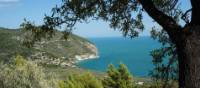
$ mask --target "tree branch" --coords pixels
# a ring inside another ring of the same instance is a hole
[[[165,14],[157,9],[152,1],[153,0],[138,0],[141,4],[150,17],[152,17],[158,24],[162,26],[164,30],[168,33],[171,38],[175,38],[173,37],[180,32],[181,26],[177,24],[175,20],[171,17]]]
[[[190,23],[190,22],[189,18],[188,13],[192,11],[192,9],[190,9],[186,11],[181,17],[181,19],[185,21],[187,25],[188,24]]]

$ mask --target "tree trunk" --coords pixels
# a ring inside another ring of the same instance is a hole
[[[192,9],[192,14],[191,18],[192,16],[191,20],[191,24],[200,25],[200,21],[199,23],[200,19],[200,11],[199,13],[200,5],[200,0],[189,0],[191,1]]]
[[[181,36],[179,36],[179,40],[176,42],[177,50],[179,61],[179,88],[200,88],[200,26],[192,26],[184,28],[184,32],[185,34]]]

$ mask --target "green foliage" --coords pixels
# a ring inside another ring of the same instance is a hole
[[[69,75],[71,73],[67,73],[64,75],[68,75],[67,78],[66,80],[60,79],[61,78],[57,79],[53,76],[57,76],[61,73],[59,71],[56,75],[54,74],[50,74],[50,72],[44,73],[43,68],[34,63],[30,61],[26,61],[22,56],[18,55],[17,55],[12,64],[3,64],[0,65],[1,72],[0,70],[0,88],[163,88],[163,86],[165,86],[164,82],[160,80],[160,81],[150,83],[142,85],[138,85],[134,84],[134,82],[133,78],[124,64],[120,64],[119,68],[117,70],[113,65],[109,65],[108,71],[107,72],[107,76],[106,76],[102,79],[98,77],[93,75],[92,73],[88,72],[72,73],[74,75]],[[167,85],[166,88],[177,88],[177,83],[172,80],[169,82],[173,85]]]
[[[70,0],[72,1],[67,0],[63,0],[61,5],[54,8],[52,10],[53,13],[52,16],[47,16],[45,17],[45,21],[46,25],[52,26],[54,27],[59,26],[63,24],[66,24],[67,26],[67,30],[65,31],[70,31],[72,30],[75,23],[79,22],[88,21],[88,20],[90,17],[94,17],[96,19],[101,19],[105,21],[110,22],[110,27],[116,29],[118,29],[123,32],[124,36],[129,35],[127,36],[133,37],[138,36],[138,32],[143,30],[144,28],[142,22],[142,10],[136,0],[112,0],[108,1],[104,0],[98,1],[100,0],[81,0],[83,1],[77,0]],[[132,15],[132,11],[136,11],[134,12],[138,15]]]
[[[0,88],[55,88],[57,85],[55,80],[53,80],[53,78],[49,76],[50,77],[46,77],[44,72],[43,72],[42,68],[33,63],[34,62],[27,61],[21,56],[17,55],[15,59],[14,64],[6,65],[1,65],[0,78]],[[48,78],[49,80],[45,79]]]
[[[66,81],[60,81],[59,84],[59,88],[103,88],[103,86],[100,80],[98,79],[92,74],[88,72],[87,73],[83,73],[78,75],[79,74],[75,74],[68,77]]]
[[[157,81],[159,80],[152,82],[148,88],[178,88],[178,83],[177,82],[173,80],[169,81],[169,83],[170,85],[167,84],[166,86],[166,83],[163,81],[161,80]]]
[[[150,53],[153,58],[152,63],[153,61],[154,67],[154,68],[150,73],[150,74],[153,78],[155,81],[160,80],[161,80],[165,81],[166,85],[171,85],[167,82],[170,80],[178,80],[178,58],[176,50],[176,46],[175,45],[171,40],[168,34],[165,30],[165,29],[160,28],[155,26],[153,26],[151,32],[151,37],[155,40],[156,40],[162,44],[162,47],[160,48],[155,49],[150,52]],[[154,0],[157,7],[166,14],[170,16],[178,23],[180,18],[182,14],[182,12],[180,9],[179,5],[175,7],[175,4],[178,3],[174,0],[171,2],[168,0]],[[167,6],[163,6],[164,4],[169,5]],[[173,8],[174,6],[175,8],[175,9]]]
[[[133,78],[129,72],[127,68],[124,64],[120,64],[119,68],[117,70],[113,65],[109,65],[109,67],[107,73],[107,77],[106,75],[103,79],[99,79],[90,73],[89,72],[85,73],[79,74],[70,75],[67,79],[68,80],[63,81],[59,81],[59,87],[62,88],[139,88],[139,86],[134,86]]]
[[[109,65],[108,72],[107,70],[108,77],[107,77],[103,80],[104,88],[133,88],[134,86],[133,82],[133,78],[130,74],[127,68],[124,64],[120,64],[119,68],[117,70],[113,65]]]
[[[114,29],[119,29],[120,32],[121,30],[124,36],[134,37],[138,36],[138,32],[142,31],[144,28],[142,21],[143,16],[142,15],[143,11],[140,5],[137,0],[109,0],[111,1],[103,0],[62,0],[62,4],[61,5],[57,5],[56,7],[52,9],[52,15],[50,16],[45,15],[44,21],[44,25],[38,26],[37,26],[33,23],[25,20],[21,25],[21,28],[25,30],[30,30],[33,32],[29,34],[32,35],[31,40],[24,43],[31,46],[34,42],[46,37],[47,36],[52,36],[53,31],[57,28],[62,26],[64,23],[66,26],[65,31],[63,31],[64,36],[62,37],[67,38],[69,38],[66,36],[70,35],[72,30],[74,26],[77,22],[86,22],[91,18],[97,19],[101,19],[105,21],[110,22],[110,27]],[[132,12],[136,12],[133,16]]]
[[[178,80],[178,58],[176,50],[175,44],[172,43],[169,37],[165,31],[164,30],[158,31],[160,29],[157,29],[154,27],[151,32],[151,37],[156,40],[160,42],[162,45],[162,47],[160,48],[155,49],[150,52],[152,53],[150,53],[153,58],[152,63],[153,61],[154,68],[150,73],[150,74],[155,82],[155,83],[161,80],[163,81],[162,85],[167,86],[173,86],[173,83],[169,81],[173,80],[176,81]],[[158,88],[160,87],[155,87]]]
[[[59,88],[66,88],[67,85],[66,84],[64,81],[61,80],[58,82]]]
[[[21,34],[19,30],[18,31],[13,29],[14,30],[4,29],[0,29],[0,42],[1,40],[0,45],[1,49],[0,50],[0,61],[7,62],[9,62],[11,58],[12,57],[17,54],[24,55],[22,56],[26,56],[28,55],[34,51],[32,48],[28,49],[28,48],[22,46],[20,40],[18,40],[20,35]]]
[[[26,62],[25,61],[23,57],[19,55],[17,55],[15,61],[15,65],[18,66],[24,66]]]
[[[162,44],[162,47],[160,48],[155,49],[150,52],[150,53],[153,58],[152,63],[153,61],[154,67],[154,68],[150,73],[150,74],[155,82],[156,80],[156,82],[160,80],[164,81],[163,85],[171,85],[170,79],[171,80],[178,80],[178,58],[176,50],[176,46],[175,45],[170,38],[168,34],[165,30],[164,28],[160,28],[160,27],[153,26],[151,32],[151,37],[155,40],[156,40]],[[174,19],[177,23],[179,22],[181,17],[183,13],[181,9],[180,10],[180,5],[176,5],[178,2],[178,0],[154,0],[154,3],[158,9]]]
[[[28,47],[31,48],[29,47],[34,47],[32,46],[36,43],[34,42],[41,41],[43,38],[48,39],[49,39],[53,37],[54,33],[55,33],[53,29],[46,26],[37,26],[33,23],[30,22],[25,19],[24,21],[25,22],[20,25],[21,29],[22,32],[23,30],[24,34],[24,39],[23,44]]]
[[[104,21],[109,22],[111,28],[115,29],[119,29],[123,34],[125,36],[134,37],[138,36],[139,32],[143,31],[144,27],[142,19],[143,19],[143,15],[144,11],[141,5],[139,0],[62,0],[62,1],[61,5],[56,5],[56,7],[52,9],[52,15],[50,16],[45,16],[44,21],[46,27],[51,29],[52,28],[61,27],[61,25],[65,24],[66,28],[65,33],[68,34],[70,33],[76,23],[81,22],[87,22],[91,19],[98,20],[100,19]],[[173,14],[173,18],[175,18],[179,19],[176,15],[176,13],[182,14],[181,13],[177,5],[177,0],[153,0],[153,2],[157,8],[167,14]]]
[[[54,37],[49,40],[47,39],[42,39],[39,43],[39,41],[34,44],[34,47],[28,48],[25,45],[24,47],[22,41],[26,41],[23,39],[29,39],[25,37],[27,31],[23,31],[19,29],[13,30],[15,29],[0,29],[0,48],[1,46],[0,53],[0,62],[9,63],[13,57],[14,56],[17,54],[19,54],[25,57],[29,57],[40,53],[46,53],[42,55],[45,56],[49,58],[58,58],[65,57],[65,58],[60,60],[61,62],[63,61],[67,61],[67,58],[74,58],[75,55],[89,54],[93,54],[96,52],[94,52],[89,48],[86,46],[88,43],[93,44],[88,40],[86,39],[73,34],[72,33],[69,37],[68,35],[68,40],[66,40],[62,39],[62,33],[58,31],[56,31]],[[36,59],[41,59],[41,55],[39,55],[35,57],[30,59]],[[45,62],[48,62],[48,60],[46,61],[42,60]],[[30,34],[29,36],[31,36]]]

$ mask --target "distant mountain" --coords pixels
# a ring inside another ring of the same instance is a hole
[[[33,61],[44,64],[51,64],[64,66],[73,64],[74,63],[78,60],[89,59],[97,57],[98,54],[97,49],[94,44],[89,41],[86,39],[73,34],[69,36],[68,40],[62,39],[62,33],[60,32],[56,32],[54,37],[52,39],[48,40],[42,40],[41,42],[37,42],[32,48],[28,48],[22,45],[22,43],[23,37],[20,36],[24,34],[19,30],[13,29],[0,28],[0,62],[9,62],[12,57],[16,56],[16,54],[20,54]]]

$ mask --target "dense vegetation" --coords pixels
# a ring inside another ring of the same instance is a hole
[[[0,62],[2,61],[7,63],[9,60],[10,59],[17,54],[19,54],[24,56],[27,58],[35,59],[43,61],[44,63],[48,63],[52,62],[50,61],[51,57],[53,60],[59,59],[61,63],[62,62],[67,61],[73,59],[75,55],[89,54],[93,54],[97,53],[91,50],[91,49],[87,47],[87,44],[92,44],[91,42],[84,38],[80,37],[76,35],[70,35],[68,40],[66,40],[62,39],[62,33],[58,31],[53,35],[55,35],[54,38],[47,40],[49,39],[44,39],[39,42],[36,42],[34,46],[29,48],[23,45],[23,40],[28,39],[26,38],[31,36],[26,36],[26,32],[22,31],[24,30],[16,29],[9,29],[1,28],[0,31],[0,48],[1,46],[0,53]],[[49,58],[46,60],[42,60],[42,58]]]
[[[88,71],[81,72],[77,73],[66,73],[67,76],[61,79],[55,76],[60,75],[53,72],[46,72],[44,67],[41,66],[31,61],[28,61],[18,54],[11,62],[10,64],[0,64],[1,71],[0,72],[0,88],[162,88],[163,83],[159,82],[147,82],[143,84],[137,84],[137,83],[133,77],[129,72],[127,68],[124,64],[120,64],[118,68],[116,68],[112,65],[110,65],[107,71],[107,74],[99,76],[96,75]],[[167,88],[177,88],[177,84],[172,83],[174,84]]]
[[[56,88],[56,87],[57,84],[55,80],[52,76],[46,77],[45,73],[44,73],[42,68],[36,64],[30,61],[26,61],[23,57],[18,55],[12,62],[11,64],[1,64],[0,69],[1,67],[0,76],[0,88]]]

